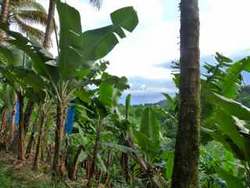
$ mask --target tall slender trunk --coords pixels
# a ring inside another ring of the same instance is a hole
[[[100,142],[99,144],[100,140],[100,136],[102,124],[102,121],[100,117],[99,118],[97,125],[96,132],[96,136],[95,145],[94,145],[92,157],[90,169],[88,178],[88,182],[87,186],[90,187],[91,187],[91,181],[94,175],[96,166],[96,161],[98,153]]]
[[[24,156],[24,122],[23,107],[24,99],[21,93],[19,91],[17,94],[18,100],[20,104],[19,112],[20,118],[18,129],[18,158],[19,160],[23,160],[25,159]]]
[[[60,175],[60,165],[61,151],[61,147],[64,135],[64,126],[66,111],[66,107],[65,109],[64,105],[59,102],[57,106],[57,119],[55,133],[55,147],[53,163],[53,167],[52,167],[54,172],[56,176]]]
[[[48,142],[48,135],[49,127],[47,125],[47,118],[45,123],[44,121],[45,129],[44,127],[44,132],[42,137],[42,141],[40,142],[42,142],[41,147],[41,160],[44,161],[45,161],[45,154]]]
[[[2,5],[1,13],[0,22],[2,24],[6,24],[8,23],[9,9],[10,4],[10,0],[3,0]],[[5,32],[2,30],[0,30],[0,42],[3,42],[5,37]]]
[[[120,160],[121,167],[126,180],[126,182],[129,182],[130,181],[129,168],[129,158],[128,153],[122,152]],[[124,137],[125,141],[124,145],[128,147],[129,145],[127,139],[126,141],[126,137],[125,139]]]
[[[31,152],[32,147],[34,142],[35,136],[35,129],[37,122],[39,118],[39,116],[37,115],[34,122],[33,122],[31,135],[30,135],[28,143],[26,150],[25,156],[27,160],[28,159]]]
[[[45,32],[45,36],[43,44],[44,47],[47,48],[49,47],[49,43],[51,34],[53,30],[53,25],[55,28],[54,23],[54,18],[55,6],[55,2],[56,4],[55,0],[50,0],[49,5],[48,15],[47,22],[46,30]]]
[[[34,105],[34,103],[32,99],[29,99],[25,109],[24,116],[24,124],[25,134],[24,132],[25,136],[28,131],[29,126],[32,113]]]
[[[2,9],[0,21],[2,23],[7,23],[8,19],[9,12],[10,0],[3,0],[2,7]]]
[[[198,178],[199,143],[200,115],[200,78],[199,61],[200,57],[199,46],[199,15],[198,0],[181,0],[180,6],[181,16],[180,43],[180,74],[181,78],[180,83],[180,101],[179,124],[176,141],[175,152],[174,168],[172,180],[172,188],[195,188],[199,187]]]
[[[43,132],[43,128],[44,120],[45,116],[44,118],[44,112],[41,112],[39,127],[38,137],[37,140],[36,149],[33,165],[33,170],[37,170],[38,168],[39,160],[39,156],[41,145],[41,140]]]

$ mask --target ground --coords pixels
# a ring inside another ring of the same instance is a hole
[[[40,164],[40,170],[36,172],[35,173],[32,169],[32,159],[24,161],[18,161],[14,155],[10,153],[5,153],[4,151],[0,151],[0,188],[64,188],[68,187],[71,188],[80,187],[78,182],[68,182],[66,181],[54,183],[56,182],[51,180],[51,176],[46,172],[49,172],[49,168],[48,166],[44,164]]]

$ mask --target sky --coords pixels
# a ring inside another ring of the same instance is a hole
[[[79,10],[82,18],[82,22],[83,30],[93,29],[111,24],[110,13],[121,7],[129,6],[133,6],[138,13],[139,21],[137,28],[118,44],[113,51],[103,59],[110,61],[109,72],[116,75],[128,77],[131,89],[125,92],[125,94],[130,93],[135,97],[134,103],[139,103],[156,102],[162,99],[162,92],[172,93],[176,91],[172,81],[171,68],[171,61],[179,59],[179,17],[178,0],[103,0],[102,7],[98,10],[89,4],[89,0],[66,0],[67,3]],[[200,20],[201,24],[200,33],[200,41],[201,57],[210,57],[219,52],[227,56],[232,57],[238,54],[248,55],[250,51],[250,25],[249,23],[250,13],[249,9],[250,5],[250,0],[200,0]]]

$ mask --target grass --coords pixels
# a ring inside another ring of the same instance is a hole
[[[44,173],[45,172],[38,171],[40,172],[35,172],[31,170],[31,166],[28,161],[24,162],[16,161],[12,155],[6,154],[2,154],[1,152],[0,157],[0,187],[9,188],[62,188],[67,187],[64,183],[56,182],[52,181],[49,175]]]

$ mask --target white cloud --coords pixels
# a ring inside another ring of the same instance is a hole
[[[123,39],[105,59],[110,61],[109,71],[114,74],[132,77],[136,76],[154,79],[171,79],[171,70],[157,66],[156,65],[178,58],[179,54],[179,13],[177,8],[172,10],[175,6],[178,7],[178,1],[172,0],[103,0],[103,5],[99,11],[91,6],[88,0],[67,0],[68,3],[78,9],[82,17],[82,24],[86,30],[104,26],[110,23],[110,13],[119,8],[126,6],[134,6],[138,13],[139,19],[139,25],[133,33],[129,34],[127,38]],[[202,55],[213,55],[217,51],[224,53],[226,55],[230,55],[238,51],[249,49],[250,43],[250,26],[249,21],[250,13],[249,9],[250,5],[250,0],[200,0],[200,6],[201,28],[201,35],[200,46]],[[166,19],[166,11],[172,11],[172,15],[176,15]],[[169,10],[168,6],[173,7]]]
[[[249,23],[250,13],[249,9],[250,5],[250,1],[248,0],[203,0],[206,4],[206,6],[201,6],[201,51],[203,55],[209,55],[213,54],[218,51],[230,56],[238,51],[249,49],[250,45],[250,25]]]

